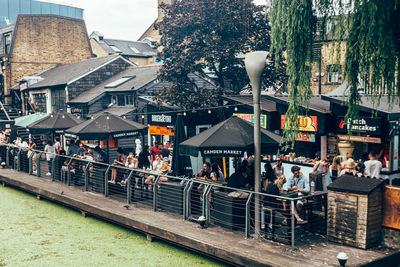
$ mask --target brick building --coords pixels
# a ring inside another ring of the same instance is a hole
[[[9,102],[11,96],[17,98],[19,88],[16,85],[23,76],[30,76],[47,69],[56,64],[70,63],[87,59],[92,57],[92,52],[89,41],[85,23],[83,20],[54,15],[18,15],[17,19],[15,24],[9,25],[0,29],[0,58],[1,58],[3,82],[0,86],[1,94],[7,97]],[[18,90],[10,90],[13,87]]]

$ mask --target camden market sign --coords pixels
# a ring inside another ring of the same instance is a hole
[[[351,126],[351,132],[356,133],[361,133],[373,135],[380,135],[381,133],[382,123],[382,119],[381,118],[377,118],[361,117],[358,119],[351,122],[351,118],[345,124],[345,118],[343,117],[338,117],[336,122],[337,126],[337,132],[340,133],[346,133],[349,131]]]

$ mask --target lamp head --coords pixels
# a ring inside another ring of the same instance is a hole
[[[339,254],[338,252],[337,258],[339,262],[340,266],[343,266],[344,267],[347,261],[348,257],[346,253],[342,252],[340,252]]]
[[[247,73],[248,74],[253,91],[253,96],[260,98],[259,97],[260,93],[261,79],[261,75],[263,71],[266,64],[266,59],[268,55],[268,51],[256,51],[248,53],[247,53],[245,57],[245,65]]]
[[[205,216],[200,216],[198,219],[198,221],[200,225],[201,228],[205,228],[206,219]]]

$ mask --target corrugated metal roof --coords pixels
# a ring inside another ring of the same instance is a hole
[[[237,95],[233,96],[223,96],[223,98],[239,103],[251,106],[253,106],[253,96],[249,95]],[[268,112],[275,112],[276,110],[276,103],[265,98],[266,97],[261,96],[260,101],[260,106],[261,110]]]
[[[321,95],[313,95],[310,99],[308,106],[309,109],[323,114],[327,114],[330,113],[330,102],[322,99]],[[272,101],[280,102],[289,105],[289,97],[287,96],[278,96],[266,95],[262,97],[264,97],[271,100]]]

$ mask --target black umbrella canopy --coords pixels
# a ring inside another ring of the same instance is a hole
[[[86,121],[65,131],[67,133],[66,136],[77,137],[83,140],[107,140],[111,135],[114,139],[130,137],[137,135],[140,132],[146,132],[147,127],[143,125],[105,112],[105,113],[93,118]]]
[[[174,135],[174,146],[173,150],[172,169],[177,176],[185,175],[186,173],[186,168],[190,167],[191,163],[190,162],[190,157],[186,156],[179,155],[178,150],[178,144],[186,140],[186,134],[185,132],[183,119],[181,114],[178,114],[176,120],[175,130]]]
[[[179,151],[181,155],[185,155],[198,156],[199,150],[203,156],[222,157],[238,157],[243,155],[245,151],[254,151],[254,129],[253,124],[235,116],[233,116],[228,119],[197,135],[179,144]],[[271,150],[278,149],[281,140],[281,136],[267,130],[261,128],[261,148],[263,153],[271,152]]]
[[[81,119],[80,119],[69,113],[62,111],[55,113],[48,116],[27,126],[31,131],[35,132],[46,132],[53,131],[56,133],[62,133],[67,129],[77,125],[83,122],[85,120]]]

